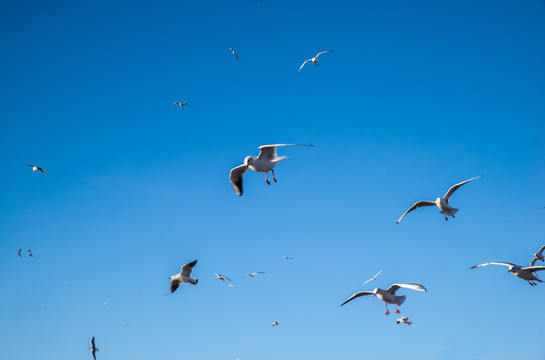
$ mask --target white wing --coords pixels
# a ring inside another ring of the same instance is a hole
[[[197,260],[195,260],[191,262],[183,265],[181,269],[182,269],[181,274],[182,275],[189,276],[191,273],[192,269],[197,262]]]
[[[432,201],[426,201],[422,200],[415,203],[398,219],[397,223],[398,223],[409,213],[416,209],[421,207],[432,206],[436,206],[436,203]]]
[[[397,284],[393,284],[387,289],[385,291],[393,295],[394,295],[396,291],[400,288],[406,288],[419,291],[426,292],[427,290],[423,285],[412,283],[399,283]]]
[[[309,59],[305,61],[301,66],[298,71],[300,72],[302,68],[303,68],[305,64],[311,61],[311,59]]]
[[[247,166],[244,164],[234,168],[230,171],[230,181],[233,188],[236,194],[240,196],[243,194],[243,186],[242,188],[243,180],[243,175],[247,170]]]
[[[545,266],[530,266],[532,267],[527,267],[521,269],[523,270],[533,272],[544,270],[545,270]]]
[[[365,281],[362,285],[364,285],[369,282],[372,281],[374,281],[377,277],[383,270],[380,270],[375,276]]]
[[[307,144],[272,144],[270,145],[263,145],[259,147],[260,151],[259,156],[258,154],[258,159],[262,159],[273,160],[277,158],[277,150],[276,148],[280,146],[306,146],[313,147],[313,145]]]
[[[516,265],[511,263],[503,262],[486,262],[488,263],[479,264],[471,267],[467,270],[472,269],[473,269],[488,265],[500,265],[507,266],[511,268],[511,267],[518,266]]]
[[[361,291],[354,294],[341,304],[340,306],[342,306],[354,299],[362,296],[373,295],[374,293],[370,291]]]
[[[463,185],[469,182],[479,178],[483,176],[479,176],[467,180],[460,183],[456,184],[449,188],[449,189],[445,195],[444,198],[444,200],[448,203],[450,198],[456,190],[460,188]]]
[[[323,51],[318,53],[315,57],[315,59],[319,59],[317,58],[322,54],[323,54],[333,51],[331,50],[326,50],[328,51]]]

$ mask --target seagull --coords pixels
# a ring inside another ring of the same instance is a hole
[[[41,167],[34,165],[27,165],[28,167],[32,167],[33,171],[36,171],[37,170],[46,175],[47,175],[47,171],[46,173]]]
[[[164,292],[166,293],[163,293],[163,296],[168,296],[168,293]]]
[[[216,277],[216,279],[224,281],[227,280],[227,281],[231,281],[230,279],[220,274],[214,273],[214,274]]]
[[[534,266],[537,261],[540,260],[543,262],[545,261],[545,256],[544,258],[543,251],[545,250],[545,246],[543,246],[538,252],[534,254],[534,257],[529,265]]]
[[[543,282],[543,281],[539,279],[535,273],[537,271],[545,270],[545,266],[538,266],[522,267],[518,265],[510,263],[504,262],[489,262],[470,267],[468,270],[488,265],[501,265],[509,267],[508,273],[509,272],[515,276],[522,279],[527,281],[532,286],[537,285],[534,281]]]
[[[176,104],[179,105],[182,110],[186,104],[187,106],[187,103],[185,102],[175,102],[172,104]]]
[[[87,348],[91,350],[91,353],[94,360],[96,360],[96,352],[100,350],[95,346],[95,337],[93,336],[90,342],[91,344],[91,346]]]
[[[377,277],[383,270],[380,270],[375,276],[370,279],[366,280],[362,285],[364,285],[369,282],[372,281],[374,281]]]
[[[236,194],[240,196],[243,192],[242,187],[242,178],[248,167],[257,172],[266,172],[266,182],[269,186],[268,173],[271,170],[273,182],[277,182],[274,176],[274,168],[280,161],[287,160],[288,156],[277,156],[277,147],[282,146],[308,146],[312,147],[314,145],[302,144],[273,144],[271,145],[264,145],[259,147],[260,151],[259,155],[257,157],[251,156],[247,156],[244,160],[244,164],[241,165],[234,168],[230,171],[230,182]]]
[[[21,257],[22,257],[21,252],[22,252],[22,248],[21,247],[18,251],[18,256]]]
[[[234,287],[236,286],[232,284],[228,284],[229,287]]]
[[[293,258],[288,256],[284,256],[282,257],[286,260],[293,260]]]
[[[233,48],[229,48],[230,51],[231,49],[231,51],[235,56],[238,61],[239,59],[239,57],[235,50]]]
[[[274,326],[278,326],[280,324],[278,323],[280,322],[276,321],[272,323],[273,328]]]
[[[172,294],[179,286],[183,282],[187,282],[195,286],[198,282],[198,279],[194,279],[189,277],[193,268],[197,262],[197,260],[192,261],[192,262],[185,264],[181,267],[181,272],[170,277],[171,281],[170,288]]]
[[[128,325],[128,323],[125,323],[121,326],[123,327],[127,327]]]
[[[245,276],[252,278],[256,276],[257,274],[266,273],[264,272],[256,272],[248,274]]]
[[[397,319],[397,324],[401,323],[405,323],[410,326],[413,323],[407,319],[409,318],[407,317],[402,317]]]
[[[447,215],[454,218],[456,213],[459,209],[454,208],[449,205],[449,200],[453,193],[463,185],[473,180],[480,178],[482,176],[478,176],[465,181],[459,183],[450,187],[446,194],[445,194],[443,198],[438,197],[435,201],[427,201],[423,200],[419,201],[414,204],[401,216],[397,222],[398,223],[409,213],[418,208],[428,206],[436,206],[440,209],[440,213],[444,215],[446,221],[448,221]]]
[[[32,252],[30,248],[27,252],[30,257],[32,257],[32,255],[33,257]]]
[[[304,62],[299,69],[299,73],[303,67],[306,63],[311,62],[313,62],[317,67],[319,64],[318,57],[322,54],[323,54],[333,51],[331,50],[326,50],[328,51],[324,51],[320,52],[314,57],[310,59],[305,60]]]
[[[385,290],[376,287],[373,291],[361,291],[354,294],[341,304],[340,306],[344,305],[357,297],[370,295],[377,296],[381,300],[385,302],[386,310],[385,315],[389,315],[388,304],[393,304],[396,308],[396,313],[400,313],[399,309],[396,307],[401,305],[405,301],[406,295],[399,296],[395,295],[396,291],[401,288],[406,288],[419,291],[426,292],[427,290],[423,285],[411,283],[401,283],[397,284],[392,284],[389,288]]]

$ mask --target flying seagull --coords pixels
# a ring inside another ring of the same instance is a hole
[[[34,165],[27,165],[28,167],[32,167],[33,171],[36,171],[37,170],[46,175],[47,175],[47,171],[46,173],[41,167]]]
[[[375,276],[365,281],[362,285],[364,285],[369,282],[372,281],[374,281],[383,270],[380,270]]]
[[[235,50],[233,48],[229,48],[230,51],[231,49],[231,51],[235,56],[238,61],[239,59],[239,57]]]
[[[91,350],[91,353],[94,360],[96,360],[96,352],[100,350],[95,346],[95,337],[93,336],[90,342],[91,344],[91,346],[87,348]]]
[[[185,264],[181,267],[181,272],[170,277],[171,281],[170,288],[172,294],[179,286],[182,282],[186,282],[195,285],[198,283],[198,279],[190,278],[191,271],[197,262],[197,260],[192,261],[192,262]]]
[[[361,291],[354,294],[341,304],[340,306],[342,306],[354,299],[363,296],[371,295],[376,296],[381,300],[385,302],[386,310],[385,315],[389,315],[388,304],[393,304],[396,309],[396,313],[400,313],[399,309],[396,307],[401,305],[405,300],[406,296],[404,295],[401,296],[395,295],[396,291],[401,288],[406,288],[419,291],[426,292],[427,290],[423,285],[411,283],[404,284],[405,283],[393,284],[386,290],[376,288],[372,291]]]
[[[328,51],[324,51],[320,52],[314,57],[310,59],[305,60],[304,62],[299,69],[299,73],[303,67],[306,63],[311,62],[313,62],[317,67],[319,64],[318,57],[322,54],[323,54],[333,51],[331,50],[326,50]]]
[[[504,262],[488,262],[482,264],[476,265],[469,268],[468,270],[477,268],[488,265],[501,265],[509,267],[508,272],[512,273],[515,276],[522,279],[527,281],[531,286],[538,285],[534,282],[544,282],[539,279],[535,273],[537,271],[545,270],[545,266],[538,266],[522,267],[518,265],[510,263]]]
[[[22,248],[21,247],[18,251],[18,256],[21,257],[22,257],[21,252],[22,252]]]
[[[255,272],[253,273],[248,274],[245,276],[252,278],[256,276],[257,274],[261,274],[266,272]]]
[[[248,167],[257,172],[266,172],[266,183],[270,185],[268,178],[268,172],[271,171],[273,181],[278,182],[274,176],[274,168],[280,161],[287,160],[288,156],[277,156],[277,147],[282,146],[308,146],[312,147],[314,145],[302,144],[274,144],[272,145],[264,145],[259,147],[260,151],[259,155],[257,157],[251,156],[247,156],[244,160],[244,164],[241,165],[234,168],[230,171],[230,182],[236,194],[240,196],[243,192],[242,185],[242,179],[245,172],[247,171]]]
[[[280,322],[276,321],[272,323],[273,328],[274,326],[278,326],[280,324],[278,323]]]
[[[407,319],[409,318],[407,317],[402,317],[397,319],[397,324],[404,323],[405,323],[410,326],[413,323]]]
[[[27,252],[30,257],[32,257],[32,255],[33,257],[32,252],[30,248]]]
[[[182,110],[186,104],[187,106],[187,103],[185,102],[175,102],[172,104],[179,105]]]
[[[216,277],[216,279],[224,281],[227,280],[227,281],[231,281],[230,279],[220,274],[214,273],[214,274]]]
[[[440,213],[442,213],[447,221],[448,221],[447,215],[454,218],[456,213],[459,209],[454,208],[449,205],[449,200],[453,193],[463,185],[473,180],[480,178],[482,176],[478,176],[465,181],[459,183],[450,187],[446,194],[445,194],[443,198],[438,197],[435,201],[427,201],[423,200],[419,201],[414,204],[401,216],[397,222],[398,223],[409,213],[418,208],[428,206],[436,206],[440,209]]]
[[[538,260],[545,261],[545,256],[544,258],[543,251],[545,250],[545,246],[543,246],[538,252],[534,254],[534,258],[532,260],[530,264],[532,266],[536,265],[535,264]]]
[[[286,260],[293,260],[293,258],[288,256],[284,256],[282,257]]]

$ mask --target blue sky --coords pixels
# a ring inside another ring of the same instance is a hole
[[[0,19],[2,85],[0,89],[1,149],[0,204],[1,335],[3,357],[11,360],[90,359],[88,340],[95,335],[100,359],[338,359],[355,358],[414,359],[545,359],[543,302],[545,285],[533,287],[507,273],[505,267],[466,268],[485,261],[509,261],[526,266],[544,241],[545,121],[545,4],[541,1],[290,1],[211,1],[117,2],[13,2],[4,4]],[[265,143],[312,143],[314,148],[282,148],[278,154],[291,157],[276,168],[277,183],[267,187],[262,173],[247,172],[243,197],[236,197],[228,181],[228,172]],[[407,298],[400,311],[414,322],[411,327],[395,324],[396,315],[384,316],[384,305],[375,298],[360,298],[339,309],[338,305],[356,291],[384,287],[396,282],[418,282],[429,288],[427,294],[402,289]],[[435,208],[418,209],[396,226],[395,221],[414,201],[442,196],[451,185],[480,174],[485,176],[459,189],[450,202],[461,211],[446,223]],[[184,285],[168,297],[169,277],[194,258],[199,260],[192,274],[200,279],[197,286]],[[328,48],[319,67],[308,65],[298,74],[302,61]],[[237,287],[231,288],[213,278],[214,271],[229,276]],[[33,173],[27,164],[40,164],[50,175]],[[34,250],[34,258],[16,256],[19,248]],[[383,272],[373,284],[360,285],[382,268]],[[267,272],[253,279],[241,278],[252,271]],[[184,100],[190,104],[182,110],[171,102]],[[228,47],[236,48],[241,60],[236,62]]]

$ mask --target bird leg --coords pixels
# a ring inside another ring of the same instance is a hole
[[[396,308],[396,313],[399,314],[400,312],[400,311],[394,303],[394,307]]]
[[[272,175],[272,180],[273,178],[274,182],[278,182],[277,181],[275,178],[274,173],[274,169],[271,169]]]
[[[445,221],[448,221],[448,219],[446,215],[443,217],[445,217]]]
[[[270,182],[268,180],[268,170],[266,173],[266,179],[265,180],[268,185],[270,185]]]
[[[385,303],[386,308],[386,312],[385,315],[389,315],[390,313],[388,309],[387,303]]]

